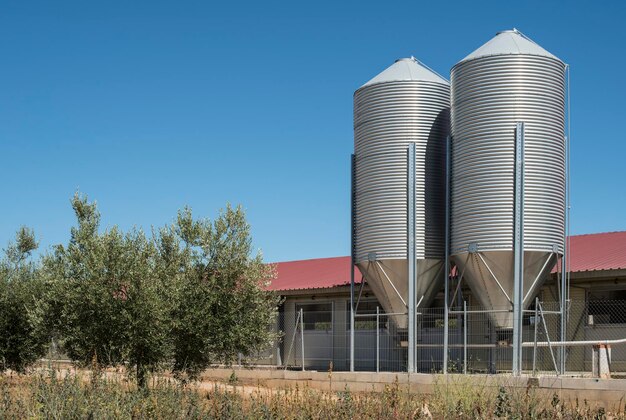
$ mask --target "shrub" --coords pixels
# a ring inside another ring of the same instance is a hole
[[[5,250],[4,256],[0,261],[0,370],[12,369],[19,372],[23,372],[36,361],[45,354],[48,342],[48,336],[40,321],[36,308],[38,299],[42,292],[39,266],[30,260],[31,253],[38,247],[33,231],[23,226],[16,234],[15,242],[11,243]]]

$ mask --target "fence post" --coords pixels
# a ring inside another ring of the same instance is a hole
[[[299,323],[300,319],[301,311],[297,311],[298,314],[295,321],[291,342],[288,353],[287,353],[284,364],[284,369],[286,370],[290,361],[290,357],[294,346]],[[298,356],[294,355],[294,365],[295,363],[295,358]]]
[[[463,304],[463,308],[464,312],[463,317],[464,339],[464,374],[467,374],[467,344],[468,346],[467,337],[467,303],[464,299]]]
[[[356,179],[355,174],[356,166],[355,161],[356,159],[354,153],[351,156],[351,234],[350,242],[351,246],[350,273],[350,323],[349,346],[349,368],[350,372],[354,372],[355,342],[355,313],[354,300],[355,278],[355,272],[354,268],[355,264],[355,212],[356,198],[355,193],[356,189],[355,185]],[[361,282],[365,281],[362,275]]]
[[[301,355],[302,371],[305,371],[305,361],[304,340],[304,331],[303,312],[303,308],[300,308],[300,320],[301,350]]]
[[[380,322],[379,324],[380,316],[379,307],[377,304],[376,311],[376,372],[379,372],[380,364],[379,365],[380,359],[380,327],[379,329]]]
[[[546,341],[547,341],[554,367],[557,376],[559,375],[559,371],[554,354],[551,342],[549,336],[549,334],[548,329],[546,324],[542,306],[540,304],[540,314],[543,326],[545,331],[546,337]]]
[[[444,326],[443,349],[443,364],[442,369],[444,374],[447,374],[448,369],[449,331],[449,284],[450,262],[449,258],[450,242],[450,187],[451,165],[451,137],[447,136],[446,140],[445,189],[445,219],[444,270]]]
[[[534,336],[533,359],[533,375],[536,374],[536,362],[537,352],[538,330],[538,312],[539,300],[537,296],[535,299],[534,327]]]

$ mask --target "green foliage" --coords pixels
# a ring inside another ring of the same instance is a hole
[[[69,244],[56,246],[52,253],[44,258],[45,291],[36,308],[43,325],[57,337],[65,354],[79,365],[92,367],[96,373],[102,368],[124,366],[135,376],[140,386],[145,386],[148,373],[170,366],[179,377],[194,378],[213,362],[230,363],[238,354],[249,355],[265,349],[275,337],[270,328],[275,320],[277,299],[263,288],[273,277],[273,268],[264,264],[260,255],[252,257],[250,230],[242,209],[228,206],[213,223],[206,220],[194,220],[189,209],[180,212],[176,223],[154,231],[150,238],[136,228],[125,233],[115,226],[100,233],[100,215],[95,204],[77,194],[71,199],[78,225],[72,228]]]
[[[116,226],[99,234],[100,217],[95,203],[89,203],[86,198],[76,194],[71,202],[79,225],[71,229],[71,239],[66,247],[58,246],[52,255],[46,258],[45,267],[52,277],[54,285],[50,288],[49,309],[56,315],[54,328],[58,333],[62,347],[69,357],[81,366],[92,366],[96,370],[105,367],[124,365],[135,372],[140,385],[144,386],[146,373],[159,367],[169,355],[169,296],[168,281],[161,273],[160,256],[153,241],[148,239],[142,231],[138,230],[122,233]]]
[[[498,394],[496,398],[496,406],[495,410],[494,415],[499,418],[504,417],[508,417],[511,413],[510,398],[506,390],[502,385],[499,388]]]
[[[230,204],[213,223],[207,220],[195,220],[188,208],[178,213],[176,231],[190,260],[179,287],[173,318],[175,322],[173,331],[174,343],[174,371],[180,376],[194,378],[213,362],[230,363],[240,354],[248,356],[267,348],[276,337],[271,328],[275,321],[278,299],[263,289],[274,277],[273,267],[264,264],[260,254],[251,257],[252,251],[250,229],[241,206],[233,209]]]
[[[39,277],[38,265],[30,260],[30,255],[38,246],[33,230],[23,227],[16,234],[15,242],[9,244],[0,263],[0,366],[2,370],[11,369],[23,373],[28,367],[45,354],[48,336],[38,321],[34,310],[38,298],[42,292],[42,284]]]
[[[228,383],[232,385],[237,384],[239,381],[235,371],[233,370],[228,380]]]
[[[26,227],[22,226],[16,234],[15,242],[10,244],[5,251],[6,257],[6,262],[11,265],[14,270],[20,268],[22,263],[30,256],[32,252],[38,248],[38,243],[36,240],[33,230]]]

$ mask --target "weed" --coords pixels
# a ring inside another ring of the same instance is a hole
[[[228,383],[232,385],[236,385],[239,381],[235,371],[233,370],[230,376],[229,375]]]
[[[494,413],[497,418],[506,417],[510,416],[511,412],[510,402],[510,398],[506,390],[502,385],[499,388],[498,394],[496,398],[496,407]]]
[[[503,383],[498,384],[489,379],[482,383],[463,378],[449,379],[435,385],[435,393],[427,395],[405,392],[397,379],[381,392],[354,393],[345,388],[340,392],[314,390],[305,385],[281,390],[272,390],[258,386],[252,391],[243,387],[232,388],[217,384],[207,391],[172,380],[156,378],[147,389],[140,389],[128,382],[103,375],[94,380],[85,375],[59,374],[52,371],[47,375],[19,376],[0,376],[0,418],[13,419],[29,418],[34,419],[179,419],[314,419],[321,418],[344,419],[371,418],[379,419],[440,418],[483,419],[503,418],[538,419],[605,419],[614,416],[601,408],[592,408],[587,401],[564,403],[557,394],[543,403],[533,387],[517,387]]]

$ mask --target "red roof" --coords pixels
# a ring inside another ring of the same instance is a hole
[[[342,257],[324,258],[275,263],[277,274],[276,278],[267,289],[271,290],[281,291],[288,290],[311,289],[328,288],[350,284],[350,256]],[[355,267],[355,282],[361,283],[361,273]]]
[[[569,253],[569,272],[575,272],[626,269],[626,231],[614,232],[570,236]]]
[[[277,273],[277,277],[267,289],[279,291],[330,288],[338,286],[350,285],[350,257],[346,256],[275,263]],[[570,236],[570,257],[569,270],[573,272],[626,269],[626,231]],[[360,284],[362,276],[359,270],[355,268],[355,282]]]

